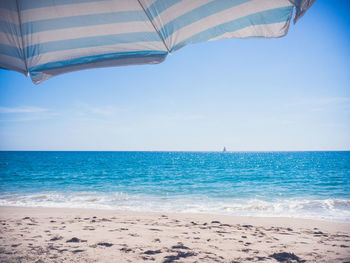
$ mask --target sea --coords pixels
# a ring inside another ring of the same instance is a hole
[[[52,207],[170,212],[201,213],[249,216],[310,218],[331,221],[350,222],[350,152],[323,151],[311,152],[138,152],[95,152],[85,151],[79,152],[1,151],[0,156],[0,206],[37,207]]]

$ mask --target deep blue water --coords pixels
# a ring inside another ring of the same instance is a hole
[[[350,221],[350,152],[236,152],[230,153],[208,152],[0,152],[0,205],[72,207],[162,211],[197,212],[230,214],[234,215],[289,216],[344,221]]]

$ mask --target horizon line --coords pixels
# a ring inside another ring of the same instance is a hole
[[[227,153],[251,152],[350,152],[350,149],[344,150],[231,150],[233,151],[227,150],[224,152],[221,150],[1,150],[0,148],[0,152],[194,152],[201,152],[205,153],[205,152]]]

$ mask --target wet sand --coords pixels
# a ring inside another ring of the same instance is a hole
[[[275,262],[350,262],[350,223],[340,223],[303,219],[279,218],[240,217],[217,215],[172,213],[134,212],[82,209],[34,208],[0,207],[0,262],[166,262]]]

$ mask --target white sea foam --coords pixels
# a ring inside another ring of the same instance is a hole
[[[41,207],[83,208],[108,209],[128,210],[137,211],[156,211],[206,213],[247,216],[291,217],[304,218],[310,218],[337,221],[350,222],[350,200],[344,199],[329,199],[321,200],[294,198],[295,199],[282,199],[269,201],[258,199],[215,199],[202,196],[167,196],[133,195],[122,193],[114,193],[104,194],[93,192],[63,193],[56,192],[45,192],[47,193],[21,195],[15,194],[2,194],[0,197],[0,206]]]

